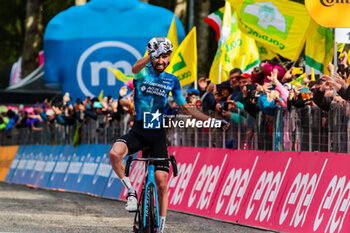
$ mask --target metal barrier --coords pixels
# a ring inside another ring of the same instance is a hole
[[[350,138],[348,134],[350,127],[349,113],[350,105],[332,104],[330,112],[324,112],[317,107],[307,107],[300,109],[292,108],[289,112],[286,108],[277,109],[273,117],[265,114],[260,111],[255,118],[249,115],[243,110],[237,110],[235,113],[239,119],[236,123],[232,122],[230,128],[226,131],[214,128],[181,128],[177,127],[173,128],[167,128],[167,135],[168,145],[175,146],[210,147],[242,149],[288,151],[312,151],[335,152],[350,152]],[[90,118],[81,123],[81,126],[75,125],[71,125],[47,124],[42,122],[34,128],[14,128],[8,132],[4,130],[0,131],[0,145],[22,145],[45,144],[52,145],[73,144],[74,140],[78,140],[82,144],[110,144],[114,143],[116,139],[128,132],[131,127],[130,122],[130,116],[128,115],[119,121],[109,121],[105,115],[99,115],[96,120]],[[215,117],[215,113],[210,113],[210,116]]]

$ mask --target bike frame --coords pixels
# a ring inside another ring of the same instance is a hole
[[[158,198],[157,187],[155,181],[155,166],[153,165],[148,165],[147,168],[147,174],[145,191],[144,200],[144,207],[143,214],[144,212],[143,219],[143,226],[146,227],[146,213],[148,213],[147,211],[148,203],[147,203],[149,198],[147,196],[148,190],[151,183],[154,185],[155,189],[155,201],[156,205],[157,223],[157,227],[159,227],[159,213]],[[152,201],[154,200],[150,200],[148,201]]]
[[[137,217],[137,216],[142,214],[143,219],[139,219],[139,224],[144,228],[146,228],[147,222],[146,224],[148,212],[149,213],[148,209],[152,205],[148,202],[154,201],[154,200],[149,200],[148,192],[151,186],[155,187],[154,188],[154,195],[156,209],[156,219],[157,223],[156,226],[159,227],[159,206],[158,199],[157,186],[155,180],[155,166],[153,165],[155,161],[170,161],[172,165],[173,171],[173,176],[176,177],[178,173],[177,168],[176,161],[174,155],[170,155],[170,158],[147,158],[143,153],[143,158],[134,158],[130,154],[127,160],[125,170],[125,176],[128,177],[130,168],[132,161],[142,161],[147,163],[145,167],[146,171],[146,175],[144,180],[141,194],[140,198],[138,202],[138,210],[135,216],[135,222]],[[143,205],[143,209],[141,206]],[[141,211],[139,208],[141,207]],[[148,216],[150,218],[152,216]]]

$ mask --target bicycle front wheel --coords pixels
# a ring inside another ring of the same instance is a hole
[[[136,233],[142,233],[143,231],[143,218],[144,212],[143,214],[144,200],[144,190],[143,188],[139,199],[138,205],[138,209],[136,213],[135,214],[134,221],[133,232]]]
[[[150,184],[146,194],[147,202],[147,206],[145,215],[146,219],[146,227],[144,228],[144,232],[147,233],[153,233],[157,232],[157,220],[156,205],[155,203],[159,200],[155,200],[155,186],[152,184]]]

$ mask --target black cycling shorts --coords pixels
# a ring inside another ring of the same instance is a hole
[[[150,157],[161,158],[168,158],[168,155],[166,139],[166,133],[164,129],[143,129],[143,121],[135,121],[133,126],[131,130],[127,134],[116,140],[118,142],[122,142],[126,144],[128,149],[128,154],[133,154],[149,146]],[[164,171],[169,172],[169,161],[155,161],[155,170],[160,170]]]

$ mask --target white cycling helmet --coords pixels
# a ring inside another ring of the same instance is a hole
[[[161,43],[164,42],[165,42],[167,49],[167,53],[169,53],[173,51],[173,46],[171,42],[168,38],[164,37],[154,37],[149,41],[147,46],[148,54],[150,54],[156,51]]]

